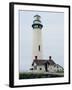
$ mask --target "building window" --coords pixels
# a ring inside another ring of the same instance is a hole
[[[40,52],[40,46],[39,44],[38,49]]]
[[[34,66],[35,71],[37,68],[37,66]]]
[[[42,70],[42,68],[39,69]]]
[[[33,68],[30,68],[30,70],[33,70]]]
[[[38,25],[34,25],[34,28],[38,28]]]
[[[53,66],[56,67],[56,65]]]
[[[58,66],[57,67],[58,69]]]

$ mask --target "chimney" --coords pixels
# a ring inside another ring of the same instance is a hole
[[[35,60],[37,60],[37,56],[35,56]]]
[[[49,56],[49,60],[51,60],[51,56]]]

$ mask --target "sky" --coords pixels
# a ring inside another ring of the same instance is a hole
[[[42,11],[43,12],[39,11],[21,11],[20,9],[19,14],[19,31],[20,35],[19,42],[20,46],[19,44],[20,48],[19,46],[20,51],[19,54],[20,52],[19,68],[19,72],[21,72],[28,71],[30,68],[33,61],[32,56],[32,50],[33,46],[32,45],[33,41],[32,43],[33,39],[33,31],[32,24],[34,19],[33,17],[38,14],[39,15],[41,16],[41,21],[43,25],[42,32],[42,44],[43,48],[42,49],[43,53],[43,57],[44,59],[48,59],[50,55],[51,57],[52,55],[52,59],[58,64],[64,67],[64,13],[60,12],[62,13],[58,12],[50,12],[46,11],[48,12]]]

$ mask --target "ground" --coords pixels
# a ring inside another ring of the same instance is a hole
[[[23,73],[19,73],[19,79],[29,79],[42,78],[47,78],[60,77],[64,77],[64,72],[51,73],[47,72],[43,73],[37,73],[29,72],[25,72]]]

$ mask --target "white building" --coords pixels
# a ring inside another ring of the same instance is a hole
[[[37,58],[33,60],[31,71],[36,72],[59,72],[64,70],[63,67],[62,67],[54,62],[51,58],[51,57],[50,55],[48,60],[41,59],[43,60],[39,59],[37,59]]]
[[[49,56],[49,60],[44,60],[42,56],[42,29],[43,25],[41,23],[41,19],[40,21],[41,17],[39,15],[35,15],[34,18],[33,25],[32,23],[33,31],[33,52],[32,56],[33,54],[32,58],[33,56],[32,68],[30,68],[31,71],[36,72],[52,72],[63,71],[63,68],[59,65],[54,62],[51,58],[51,56]]]
[[[33,25],[32,23],[33,31],[33,59],[38,58],[38,59],[42,59],[42,29],[43,25],[41,23],[41,19],[40,21],[41,17],[39,15],[35,15],[34,18]]]

